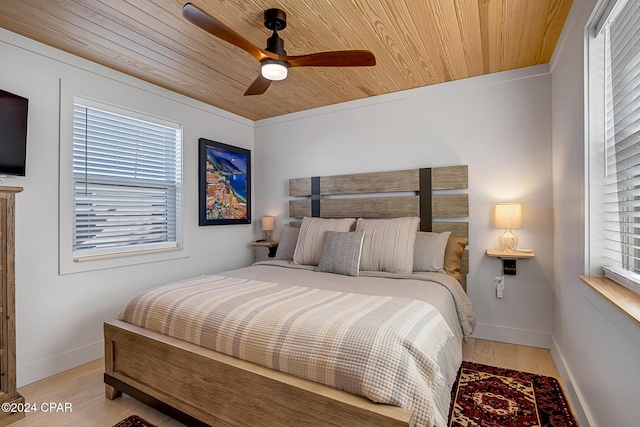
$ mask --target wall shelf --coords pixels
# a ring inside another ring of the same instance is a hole
[[[503,270],[503,274],[510,275],[516,275],[516,260],[521,259],[525,259],[534,258],[535,254],[531,251],[505,251],[497,249],[488,249],[485,254],[490,257],[497,258],[502,260]]]
[[[275,256],[279,242],[277,241],[255,241],[250,243],[253,246],[257,246],[266,247],[270,250],[268,256],[272,258],[275,257]]]
[[[495,249],[488,249],[486,252],[487,256],[492,257],[504,259],[521,259],[532,258],[536,255],[531,251],[506,251]]]

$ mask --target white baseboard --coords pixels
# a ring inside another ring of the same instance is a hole
[[[17,386],[20,387],[40,380],[100,358],[104,357],[104,341],[102,340],[73,350],[72,350],[33,362],[28,363],[17,366]]]
[[[551,337],[550,333],[544,332],[520,329],[488,324],[478,323],[472,336],[474,338],[524,345],[549,349],[551,344]]]
[[[565,360],[554,338],[552,337],[551,353],[563,383],[564,388],[578,422],[581,427],[599,427],[590,412],[583,394],[575,381],[570,369]]]

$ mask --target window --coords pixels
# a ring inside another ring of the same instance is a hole
[[[596,215],[597,221],[591,225],[592,235],[594,226],[600,226],[601,254],[600,266],[604,267],[605,275],[640,294],[640,1],[612,1],[597,25],[596,41],[590,44],[589,58],[593,68],[597,64],[603,67],[601,71],[590,69],[590,83],[597,82],[595,91],[599,85],[603,92],[600,98],[590,95],[591,104],[597,99],[602,105],[591,109],[590,120],[602,120],[600,138],[594,128],[590,123],[592,144],[604,144],[601,149],[594,148],[594,153],[601,153],[602,159],[601,179],[592,179],[590,183],[592,194],[594,190],[601,192],[600,196],[592,197],[592,208],[595,200],[602,203],[600,215]]]
[[[100,257],[123,256],[138,253],[179,248],[181,236],[180,223],[181,175],[181,125],[158,118],[80,98],[75,98],[73,117],[73,257],[75,261]]]

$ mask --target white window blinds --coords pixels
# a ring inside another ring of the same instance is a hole
[[[87,257],[120,254],[176,247],[180,246],[181,138],[179,124],[120,110],[114,107],[95,108],[95,101],[85,101],[77,97],[74,107],[73,160],[74,198],[73,250],[75,260]]]
[[[605,269],[607,274],[617,275],[619,279],[632,281],[625,284],[632,288],[636,288],[635,282],[640,283],[640,204],[640,1],[628,1],[612,20],[610,16],[604,26],[605,48],[605,166],[606,170],[605,209],[605,221],[606,255],[610,263]]]

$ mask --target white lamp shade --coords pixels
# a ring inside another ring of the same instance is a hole
[[[521,205],[518,203],[503,203],[495,205],[495,227],[502,229],[513,229],[522,227],[522,218]]]
[[[264,231],[273,231],[275,227],[275,218],[273,217],[262,217],[261,222],[261,229]]]
[[[261,67],[261,73],[263,77],[269,80],[276,81],[282,80],[286,78],[288,73],[288,68],[284,65],[279,63],[271,62],[264,62]]]

